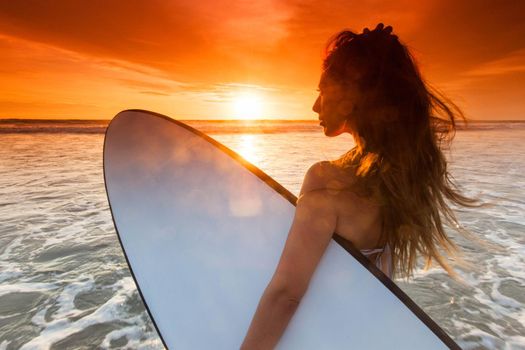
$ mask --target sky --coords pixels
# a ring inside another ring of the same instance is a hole
[[[360,32],[366,27],[372,29],[380,22],[393,27],[394,34],[411,50],[426,81],[444,93],[462,109],[468,118],[479,120],[525,120],[525,1],[451,0],[399,1],[281,0],[224,1],[164,0],[0,0],[0,118],[91,119],[110,119],[121,110],[133,108],[147,109],[180,119],[220,119],[245,118],[318,119],[311,106],[316,98],[324,47],[330,36],[345,28]]]

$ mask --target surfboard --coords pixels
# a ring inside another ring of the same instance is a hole
[[[127,110],[115,115],[105,133],[103,161],[105,184],[114,226],[139,293],[164,345],[171,349],[235,349],[240,347],[262,294],[275,270],[294,215],[296,197],[264,172],[209,136],[181,122],[159,114],[142,110]],[[412,300],[358,251],[335,234],[311,280],[309,287],[278,345],[277,349],[459,349],[458,345]]]

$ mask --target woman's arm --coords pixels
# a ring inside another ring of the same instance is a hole
[[[336,214],[330,194],[323,190],[318,190],[305,193],[299,197],[294,218],[279,263],[273,276],[262,296],[243,343],[240,349],[273,349],[280,339],[306,291],[311,278],[318,264],[328,245],[336,227]]]

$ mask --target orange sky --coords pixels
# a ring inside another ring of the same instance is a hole
[[[141,0],[52,0],[0,0],[0,118],[81,118],[110,119],[121,110],[131,108],[148,109],[181,119],[234,118],[233,105],[237,96],[247,90],[259,96],[265,118],[317,119],[311,108],[315,98],[323,48],[329,36],[344,28],[360,31],[365,27],[373,28],[379,21],[393,26],[395,34],[412,49],[426,80],[446,93],[473,119],[525,119],[525,1],[443,0],[410,1],[264,0],[245,1]]]

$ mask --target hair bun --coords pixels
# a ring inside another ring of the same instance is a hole
[[[393,31],[393,27],[389,25],[385,27],[383,23],[379,23],[375,28],[376,29],[371,30],[367,27],[364,28],[363,33],[358,36],[360,36],[366,38],[372,37],[375,38],[389,38],[398,39],[397,35],[393,35],[392,33]]]

